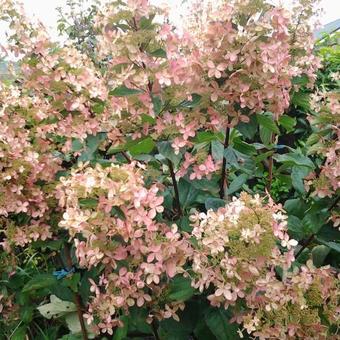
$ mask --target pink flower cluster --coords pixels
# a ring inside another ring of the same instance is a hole
[[[205,213],[198,212],[190,217],[193,228],[192,235],[197,241],[197,248],[194,252],[192,266],[194,273],[193,286],[201,291],[210,287],[214,287],[214,293],[208,296],[212,305],[226,308],[230,305],[235,305],[239,298],[244,298],[256,279],[265,271],[278,264],[287,270],[294,259],[293,250],[290,246],[298,243],[293,240],[289,240],[286,231],[286,217],[277,206],[265,204],[258,196],[252,197],[242,192],[240,199],[234,198],[230,203],[216,211],[210,210]],[[288,251],[282,255],[277,245],[277,240]]]
[[[335,196],[340,188],[340,129],[338,124],[340,113],[340,98],[339,93],[333,92],[320,92],[312,95],[311,104],[314,113],[309,116],[309,120],[316,131],[311,141],[312,145],[311,152],[317,153],[324,159],[318,174],[314,173],[309,174],[305,179],[305,184],[306,190],[311,190],[312,195],[316,195],[322,198],[327,197],[331,198]],[[332,220],[335,228],[340,226],[340,212],[336,206],[332,210]]]
[[[216,211],[210,210],[206,213],[197,213],[191,216],[193,228],[192,235],[197,241],[197,246],[194,251],[192,268],[194,273],[192,284],[202,292],[212,288],[213,292],[207,297],[212,305],[232,309],[235,315],[232,321],[242,324],[242,329],[238,331],[242,338],[244,332],[262,339],[270,339],[274,337],[280,339],[295,338],[314,338],[327,339],[330,324],[337,324],[340,318],[338,302],[339,290],[339,282],[330,267],[314,268],[311,261],[300,268],[291,269],[291,265],[294,260],[294,247],[298,242],[289,238],[286,232],[287,218],[280,208],[270,202],[266,204],[258,196],[252,197],[242,192],[239,199],[234,198],[230,203]],[[282,280],[278,279],[278,274],[275,270],[278,265],[283,269]],[[239,303],[241,299],[244,303],[242,308]],[[282,254],[279,245],[285,250]]]
[[[176,316],[176,311],[183,305],[169,302],[162,305],[157,303],[168,284],[168,279],[180,273],[186,273],[183,267],[191,253],[191,249],[187,234],[179,234],[176,224],[170,227],[163,223],[157,222],[157,213],[162,212],[163,197],[157,195],[158,189],[155,185],[146,190],[140,171],[135,164],[119,166],[102,167],[98,165],[94,168],[85,164],[72,171],[71,176],[61,179],[56,191],[61,206],[65,211],[59,227],[66,228],[75,240],[76,252],[80,266],[89,268],[104,264],[104,269],[98,283],[93,282],[91,290],[94,294],[87,316],[89,323],[97,316],[101,321],[98,326],[102,331],[112,333],[112,329],[120,323],[119,319],[120,311],[128,312],[128,308],[134,305],[148,307],[150,311],[150,321],[153,317],[162,318]]]
[[[267,274],[257,279],[251,292],[246,297],[246,303],[249,310],[243,314],[242,310],[235,318],[238,323],[243,322],[243,331],[249,334],[252,334],[260,339],[291,339],[295,338],[304,339],[337,339],[336,335],[333,336],[328,333],[329,325],[334,325],[339,324],[340,318],[340,311],[338,303],[339,295],[339,281],[334,277],[334,273],[329,267],[315,268],[310,260],[307,264],[298,269],[297,268],[287,274],[286,278],[282,281],[277,279],[275,272],[267,272]]]

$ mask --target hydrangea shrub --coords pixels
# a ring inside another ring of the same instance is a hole
[[[13,0],[0,0],[0,19],[8,25],[8,44],[1,49],[2,57],[16,61],[8,66],[10,75],[0,82],[0,275],[0,337],[6,339],[87,339],[96,337],[109,339],[236,339],[240,338],[279,339],[337,339],[339,326],[339,142],[339,52],[336,34],[314,44],[311,23],[314,0],[299,0],[290,11],[264,0],[200,2],[193,1],[192,10],[180,29],[171,24],[166,9],[153,6],[147,0],[94,2],[86,11],[82,2],[69,2],[70,12],[60,12],[59,30],[63,38],[54,42],[44,27],[26,17],[21,5]]]

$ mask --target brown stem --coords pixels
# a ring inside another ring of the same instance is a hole
[[[339,195],[328,209],[328,211],[332,211],[331,210],[336,207],[340,200],[340,195]]]
[[[172,162],[168,158],[168,163],[169,169],[173,184],[175,196],[175,206],[177,211],[178,217],[181,217],[182,215],[181,204],[180,206],[179,192],[175,175]]]
[[[157,326],[154,320],[151,325],[152,327],[154,336],[156,340],[160,340],[157,329]]]
[[[122,156],[126,159],[128,163],[131,163],[131,159],[130,158],[125,151],[121,151]]]
[[[295,256],[296,260],[298,258],[301,253],[302,253],[304,249],[306,249],[313,240],[315,236],[315,234],[312,234],[304,243],[302,247],[300,249]]]
[[[83,340],[88,340],[88,336],[86,327],[85,322],[83,316],[82,307],[82,303],[80,295],[78,293],[74,293],[74,299],[77,310],[78,317],[81,328],[81,329]],[[66,244],[64,248],[65,252],[65,256],[68,269],[71,269],[73,265],[72,263],[72,259],[71,255],[70,246],[69,244]]]
[[[273,156],[272,154],[269,158],[268,163],[268,178],[267,189],[270,194],[272,184],[273,176]],[[272,134],[272,143],[274,143],[275,139],[275,134]]]
[[[226,165],[226,158],[224,154],[223,155],[223,159],[221,175],[220,186],[219,195],[221,199],[223,199],[225,195],[225,188],[229,187],[228,186],[228,183]],[[230,127],[229,129],[228,125],[225,132],[224,150],[224,152],[227,147],[228,149],[229,141]]]

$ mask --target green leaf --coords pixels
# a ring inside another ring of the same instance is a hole
[[[167,55],[165,50],[161,48],[158,49],[153,51],[149,53],[151,56],[159,58],[167,58]]]
[[[306,213],[302,220],[303,225],[305,230],[308,230],[309,234],[313,234],[312,233],[316,234],[323,226],[327,224],[328,216],[329,218],[329,213],[319,211],[321,212],[313,213]]]
[[[33,314],[34,308],[33,306],[25,305],[27,306],[22,306],[20,312],[20,317],[21,321],[22,321],[27,324],[31,322],[33,318]]]
[[[248,118],[250,118],[250,121],[248,123],[240,122],[236,127],[237,130],[246,138],[250,140],[254,138],[257,132],[258,128],[258,123],[255,115],[252,115]]]
[[[310,109],[310,102],[309,104],[310,99],[309,94],[301,91],[293,93],[293,94],[291,98],[291,104],[296,107],[303,109],[305,111],[309,111]]]
[[[211,152],[212,156],[215,161],[219,161],[223,159],[224,150],[224,146],[223,145],[220,141],[216,140],[212,140],[211,143]]]
[[[14,330],[14,333],[11,335],[10,340],[23,340],[27,339],[26,334],[27,326],[21,326]]]
[[[90,198],[81,198],[78,200],[80,208],[89,209],[96,208],[98,204],[98,199]]]
[[[82,340],[83,338],[81,334],[75,334],[69,333],[71,334],[67,334],[63,336],[59,339],[57,340]]]
[[[124,213],[121,209],[121,208],[117,206],[113,206],[110,212],[111,216],[114,216],[118,218],[123,221],[127,220],[126,219],[126,217]]]
[[[119,97],[123,97],[127,96],[136,95],[144,92],[138,89],[134,89],[128,88],[127,87],[123,85],[119,87],[118,87],[113,90],[112,90],[108,93],[113,96]]]
[[[226,203],[223,199],[217,198],[208,198],[205,202],[205,207],[207,210],[212,209],[212,210],[216,210],[221,207],[223,207],[227,204]]]
[[[304,227],[302,222],[301,219],[296,216],[292,215],[288,216],[288,229],[289,233],[294,239],[299,240],[303,239],[307,234],[308,236],[308,231],[304,230]]]
[[[292,82],[295,85],[299,85],[304,86],[308,84],[309,79],[307,75],[305,74],[304,74],[300,76],[293,77]]]
[[[281,115],[279,119],[279,125],[283,127],[288,133],[293,131],[296,124],[296,119],[295,117],[291,117],[287,115]]]
[[[136,156],[142,154],[147,154],[151,152],[154,148],[155,147],[155,143],[151,137],[145,137],[147,138],[137,140],[132,144],[127,147],[128,150],[132,156]]]
[[[92,111],[97,114],[100,114],[104,112],[105,108],[105,103],[101,102],[102,103],[95,103],[92,107]]]
[[[78,292],[78,285],[80,281],[80,273],[75,273],[69,276],[70,277],[65,277],[62,281],[62,285],[66,287],[68,287],[74,292]]]
[[[168,159],[174,164],[175,168],[179,163],[182,157],[182,154],[175,154],[170,142],[167,141],[157,142],[157,147],[160,154],[167,159]]]
[[[330,248],[340,253],[340,243],[329,241],[324,241],[324,240],[317,237],[317,241]]]
[[[305,212],[308,208],[308,206],[304,200],[297,198],[295,199],[291,199],[286,201],[284,205],[284,209],[288,212],[289,215],[293,215],[299,217],[301,220],[304,216]]]
[[[272,144],[272,140],[273,132],[269,129],[263,126],[260,126],[259,133],[260,131],[260,138],[262,142],[265,146],[270,146],[268,145]]]
[[[293,165],[291,174],[292,182],[293,187],[299,192],[301,193],[305,193],[304,181],[303,180],[310,172],[310,168],[303,166],[294,166]]]
[[[86,148],[84,152],[78,157],[78,161],[80,161],[84,162],[93,160],[95,157],[95,153],[97,152],[100,145],[106,138],[107,134],[103,132],[99,133],[95,134],[97,135],[88,135],[86,139]]]
[[[228,195],[230,195],[241,188],[243,185],[248,179],[248,175],[246,174],[242,174],[238,176],[230,183],[230,184],[227,190]]]
[[[251,156],[256,154],[257,152],[256,148],[254,146],[243,141],[238,138],[239,139],[235,139],[233,143],[234,145],[234,149],[246,155]]]
[[[330,248],[324,245],[318,245],[314,247],[312,251],[312,258],[313,262],[316,267],[321,267],[330,251]]]
[[[54,250],[56,251],[61,249],[63,242],[62,238],[58,240],[44,240],[46,241],[39,240],[31,243],[34,248],[41,248],[42,250],[49,249]]]
[[[123,326],[121,327],[116,328],[116,330],[113,336],[112,340],[122,340],[126,338],[128,333],[129,318],[127,316],[123,316],[120,318],[123,323]]]
[[[193,94],[192,95],[192,100],[186,100],[182,101],[179,105],[179,107],[186,108],[194,108],[198,106],[201,100],[201,96],[195,93]]]
[[[278,162],[287,164],[289,166],[295,166],[293,165],[301,166],[310,167],[308,168],[314,169],[314,164],[308,157],[296,152],[292,153],[284,154],[274,156],[274,159]]]
[[[80,151],[83,147],[83,142],[78,139],[73,139],[72,142],[72,152]]]
[[[218,140],[220,140],[222,136],[221,135],[221,134],[210,132],[212,131],[202,131],[197,133],[195,138],[195,142],[201,143],[213,141]]]
[[[142,308],[135,306],[130,308],[129,309],[129,332],[137,332],[147,334],[152,334],[152,329],[151,327],[146,321],[148,314],[148,312],[146,308]]]
[[[26,283],[22,290],[24,292],[32,292],[39,289],[48,288],[56,283],[56,279],[53,275],[49,274],[37,274],[37,275],[33,277],[30,281]]]
[[[153,26],[153,22],[152,24],[155,14],[154,16],[153,14],[148,17],[142,16],[139,22],[141,30],[142,29],[147,30],[152,28]]]
[[[238,324],[230,324],[230,317],[228,312],[222,309],[210,308],[205,315],[205,320],[210,330],[215,336],[217,340],[231,340],[240,339],[237,332],[238,328]]]
[[[256,116],[259,125],[277,134],[279,134],[279,130],[273,118],[263,114],[257,114]]]
[[[171,279],[169,286],[169,293],[168,298],[173,301],[185,301],[189,299],[193,296],[195,290],[191,285],[191,280],[180,275],[178,275]]]
[[[153,108],[155,115],[158,115],[162,110],[163,104],[160,98],[160,97],[153,95],[152,96],[152,100]]]
[[[179,197],[182,209],[184,209],[190,206],[197,201],[197,199],[199,192],[191,183],[186,180],[182,178],[181,177],[178,183],[179,193]]]

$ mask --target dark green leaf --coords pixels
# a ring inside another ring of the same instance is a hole
[[[296,119],[295,117],[291,117],[287,115],[282,115],[279,119],[279,123],[288,133],[293,131],[296,124]]]
[[[79,199],[79,205],[81,208],[88,209],[92,209],[96,208],[98,204],[98,200],[93,198],[83,198]]]
[[[224,147],[222,143],[220,141],[216,140],[212,140],[211,143],[211,152],[212,156],[215,161],[221,161],[223,158],[224,151]]]
[[[324,245],[318,245],[314,247],[312,251],[312,256],[313,262],[316,267],[321,267],[330,251],[330,248]]]
[[[180,154],[175,154],[170,142],[166,141],[162,141],[157,143],[158,150],[161,155],[167,159],[168,159],[176,166],[178,165],[182,157],[182,155]]]
[[[22,290],[24,292],[30,292],[44,288],[48,288],[52,286],[56,283],[56,279],[53,275],[49,274],[39,274],[35,276],[27,283],[26,283]]]
[[[126,217],[124,213],[121,209],[121,208],[117,206],[113,206],[110,213],[112,217],[113,216],[114,216],[122,220],[123,221],[127,220],[126,219]]]
[[[230,183],[230,184],[227,191],[228,195],[229,195],[240,189],[247,180],[248,179],[248,175],[246,174],[242,174],[238,176]]]
[[[152,117],[144,113],[141,114],[143,124],[144,123],[155,124],[156,122],[155,118]]]
[[[263,126],[260,126],[260,137],[262,142],[265,146],[269,146],[272,142],[272,138],[273,132],[269,129]]]
[[[197,94],[193,93],[195,94],[192,94],[192,100],[185,100],[180,103],[179,106],[183,108],[194,108],[198,106],[201,100],[201,96]]]
[[[292,182],[293,187],[299,192],[301,193],[305,193],[304,181],[303,181],[306,176],[310,173],[310,168],[303,166],[294,166],[293,165],[291,174]]]
[[[235,139],[233,143],[234,145],[234,149],[246,155],[251,156],[256,154],[257,152],[256,148],[252,145],[245,142],[239,139]]]
[[[250,117],[250,121],[247,123],[241,122],[237,125],[237,129],[245,138],[249,139],[253,139],[255,136],[257,132],[258,127],[258,123],[255,115],[251,115]]]
[[[259,125],[277,134],[279,134],[279,130],[273,118],[273,117],[268,116],[263,114],[259,114],[256,116]]]
[[[168,297],[170,300],[177,301],[185,301],[189,299],[193,296],[195,290],[191,285],[191,280],[180,275],[178,275],[172,279],[171,280],[169,286],[169,293]]]
[[[304,200],[297,198],[295,199],[291,199],[286,201],[284,205],[284,209],[288,212],[289,215],[294,215],[302,219],[304,216],[305,212],[308,208],[308,206]]]
[[[115,332],[113,336],[112,340],[122,340],[126,338],[128,333],[128,329],[129,319],[127,316],[123,316],[120,318],[123,323],[123,327],[120,327],[116,328]]]
[[[186,180],[182,178],[181,178],[178,183],[179,191],[179,196],[182,209],[184,209],[190,206],[197,201],[198,196],[199,192],[192,184]]]
[[[224,207],[226,204],[227,203],[223,200],[219,198],[208,198],[205,202],[205,206],[207,210],[212,209],[212,210],[216,210],[221,207]]]
[[[120,97],[129,96],[139,94],[144,92],[138,89],[134,89],[128,88],[127,87],[123,85],[123,86],[118,87],[113,90],[111,90],[109,94],[113,96]]]
[[[295,106],[296,107],[303,109],[305,111],[309,111],[310,109],[310,105],[309,100],[310,102],[309,94],[301,91],[299,92],[295,92],[291,98],[291,104]]]
[[[221,138],[221,134],[214,133],[210,131],[201,131],[203,132],[198,132],[195,138],[195,142],[201,143],[213,141],[220,140]]]
[[[22,327],[14,328],[14,333],[11,335],[10,340],[23,340],[27,339],[26,336],[26,334],[27,326],[20,326]]]
[[[167,55],[165,50],[161,48],[158,49],[151,52],[150,53],[151,56],[159,58],[167,58]]]
[[[240,339],[237,332],[238,328],[238,324],[231,324],[229,320],[230,320],[230,316],[228,312],[222,309],[210,308],[205,315],[205,320],[210,330],[215,336],[217,340],[233,340]]]
[[[290,166],[295,166],[293,165],[301,166],[310,167],[308,168],[314,169],[314,164],[308,157],[303,155],[296,152],[295,153],[291,153],[279,155],[275,155],[274,158],[277,162],[285,163]]]
[[[292,215],[288,216],[288,229],[289,233],[294,239],[299,240],[303,239],[304,237],[308,235],[308,231],[304,230],[304,227],[302,222],[301,219],[296,216]]]
[[[80,151],[83,147],[83,142],[78,139],[73,139],[72,142],[72,152]]]
[[[92,107],[92,111],[97,114],[100,114],[104,112],[105,108],[105,103],[95,103]]]
[[[317,242],[318,241],[324,245],[340,253],[340,243],[328,241],[325,241],[319,238],[317,238]]]
[[[62,285],[66,287],[68,287],[74,292],[78,292],[78,285],[80,281],[80,273],[75,273],[69,276],[70,277],[65,277],[62,281]]]
[[[155,115],[157,115],[161,112],[163,105],[161,100],[160,97],[153,95],[152,96],[152,100],[153,108]]]
[[[151,137],[146,137],[146,138],[136,141],[127,147],[128,151],[130,152],[132,156],[136,156],[142,154],[147,154],[151,152],[154,148],[155,147],[155,143]]]

